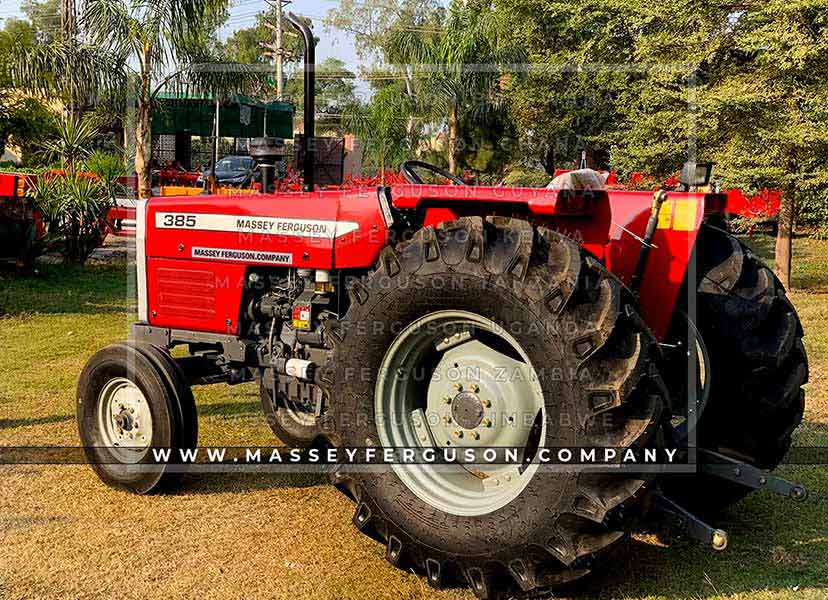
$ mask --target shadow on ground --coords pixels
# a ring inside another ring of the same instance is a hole
[[[51,416],[14,419],[0,419],[0,430],[7,429],[12,429],[20,427],[24,427],[60,423],[71,421],[76,418],[72,415],[51,415]]]
[[[12,316],[31,313],[50,314],[61,314],[76,313],[94,315],[105,313],[124,313],[133,302],[128,294],[127,271],[124,264],[99,264],[86,266],[57,264],[59,265],[41,265],[37,274],[19,277],[10,271],[0,271],[0,316]]]
[[[213,494],[235,494],[263,490],[285,488],[305,488],[328,484],[329,480],[327,475],[320,473],[272,472],[223,472],[221,473],[196,473],[186,475],[182,487],[172,495]]]
[[[785,468],[782,476],[805,483],[812,495],[805,501],[798,503],[770,494],[755,493],[732,507],[711,523],[726,530],[730,537],[730,546],[723,552],[717,553],[689,539],[678,537],[671,540],[649,536],[644,540],[633,538],[612,553],[594,575],[578,585],[558,592],[555,597],[588,600],[663,598],[667,600],[701,600],[731,595],[737,597],[759,591],[794,593],[798,589],[811,588],[828,597],[828,569],[824,561],[828,546],[828,528],[824,523],[824,515],[828,513],[828,499],[823,492],[826,478],[824,466]]]

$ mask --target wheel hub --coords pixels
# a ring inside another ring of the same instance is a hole
[[[435,508],[454,515],[481,515],[490,513],[507,504],[520,494],[534,475],[538,465],[534,459],[522,465],[485,459],[488,448],[513,448],[529,459],[546,438],[543,392],[528,357],[514,338],[490,320],[466,311],[439,311],[425,316],[406,327],[393,342],[382,363],[375,393],[375,408],[377,432],[383,447],[407,448],[411,447],[472,448],[476,450],[474,464],[458,459],[447,465],[393,464],[393,470],[413,493]],[[416,374],[429,373],[425,380]]]
[[[147,401],[140,389],[130,380],[119,377],[111,380],[102,388],[98,404],[98,425],[102,444],[113,449],[117,453],[126,453],[123,458],[125,462],[135,461],[135,451],[142,452],[152,445],[152,415]]]
[[[483,420],[484,416],[484,406],[479,396],[475,392],[469,391],[462,391],[455,396],[451,404],[451,418],[461,427],[470,430],[477,428]]]

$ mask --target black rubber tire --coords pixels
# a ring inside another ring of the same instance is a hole
[[[802,341],[803,331],[798,317],[781,284],[770,269],[761,262],[749,248],[727,232],[703,224],[696,247],[697,267],[697,326],[710,355],[711,367],[711,392],[698,426],[697,445],[771,471],[778,466],[791,446],[793,433],[802,420],[804,408],[804,385],[808,379],[808,361]],[[681,503],[702,514],[714,513],[746,496],[752,490],[705,474],[680,478],[671,488],[671,492]]]
[[[262,407],[267,423],[277,438],[290,447],[297,448],[306,448],[312,445],[318,434],[318,429],[315,422],[311,424],[302,422],[294,417],[294,413],[287,409],[283,401],[276,401],[268,388],[260,381],[260,394]]]
[[[549,433],[546,445],[634,447],[663,444],[662,428],[666,391],[654,365],[656,342],[636,312],[633,297],[614,276],[570,239],[518,219],[472,217],[420,230],[410,242],[383,251],[376,272],[351,286],[351,305],[344,321],[331,325],[327,337],[334,350],[321,377],[334,401],[319,422],[333,443],[359,447],[378,439],[374,422],[374,392],[379,364],[400,328],[433,311],[465,309],[484,316],[507,328],[536,367],[544,393]],[[478,597],[490,597],[503,593],[527,593],[568,583],[590,572],[595,558],[624,536],[629,517],[646,490],[649,476],[638,473],[536,473],[520,495],[501,509],[478,517],[462,517],[439,511],[415,496],[390,468],[367,473],[349,470],[343,465],[333,474],[333,482],[357,503],[354,526],[387,546],[386,558],[394,565],[423,572],[433,587],[466,582]]]
[[[184,471],[183,465],[154,463],[151,451],[136,465],[121,463],[116,455],[103,445],[97,421],[97,406],[102,388],[111,378],[124,377],[133,382],[143,393],[149,404],[153,419],[153,448],[189,449],[197,447],[197,416],[193,396],[182,371],[168,353],[151,345],[129,342],[120,342],[108,346],[97,353],[87,362],[78,382],[76,415],[80,438],[89,462],[102,481],[108,485],[139,494],[145,494],[172,489],[179,483]]]

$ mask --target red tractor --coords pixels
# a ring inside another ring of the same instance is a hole
[[[140,200],[137,210],[138,321],[129,340],[106,347],[90,359],[77,384],[77,421],[88,459],[104,482],[142,495],[174,485],[184,467],[158,459],[153,449],[196,449],[198,422],[191,384],[259,382],[263,409],[275,434],[290,447],[428,451],[509,449],[519,449],[520,461],[399,461],[378,465],[341,461],[331,469],[333,483],[355,502],[354,526],[385,545],[390,563],[422,572],[433,587],[465,582],[479,597],[536,591],[580,578],[646,514],[673,517],[689,535],[724,550],[728,537],[698,517],[735,501],[755,489],[769,489],[801,500],[805,489],[766,472],[780,463],[802,418],[808,369],[799,319],[775,275],[735,238],[713,225],[725,204],[725,196],[691,191],[710,177],[691,166],[682,173],[683,192],[608,191],[587,169],[564,175],[553,189],[473,187],[434,166],[410,160],[401,169],[408,183],[330,191],[314,189],[313,151],[304,152],[304,191],[239,197],[218,195]],[[313,141],[313,68],[306,70],[305,145]],[[313,37],[308,27],[290,17],[306,39],[306,61],[313,62]],[[671,455],[675,461],[648,465],[622,456]],[[423,184],[424,169],[455,185]],[[568,465],[565,457],[586,449],[588,458]],[[610,461],[590,465],[596,449]],[[187,347],[189,356],[171,357],[175,347]]]

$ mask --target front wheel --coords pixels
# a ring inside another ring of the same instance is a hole
[[[197,444],[197,421],[194,400],[184,374],[172,357],[161,349],[145,344],[123,342],[110,345],[97,353],[89,360],[80,377],[77,390],[77,421],[80,438],[92,467],[104,483],[139,494],[145,494],[174,486],[180,479],[182,467],[173,468],[167,463],[157,461],[153,450],[160,449],[178,450],[195,448]]]
[[[590,572],[594,559],[623,537],[650,477],[616,468],[588,473],[578,469],[553,470],[540,463],[540,451],[564,447],[628,448],[660,445],[665,391],[654,365],[655,342],[637,314],[633,297],[604,267],[567,238],[518,220],[501,218],[467,218],[420,231],[410,242],[383,252],[378,270],[351,289],[351,305],[345,319],[331,327],[328,338],[335,351],[323,375],[334,401],[320,424],[336,443],[349,447],[414,448],[439,450],[505,447],[521,449],[522,464],[396,464],[376,470],[340,467],[333,479],[358,504],[352,521],[363,532],[386,544],[386,558],[394,565],[419,569],[434,587],[458,580],[467,583],[478,596],[530,591],[565,583]]]

